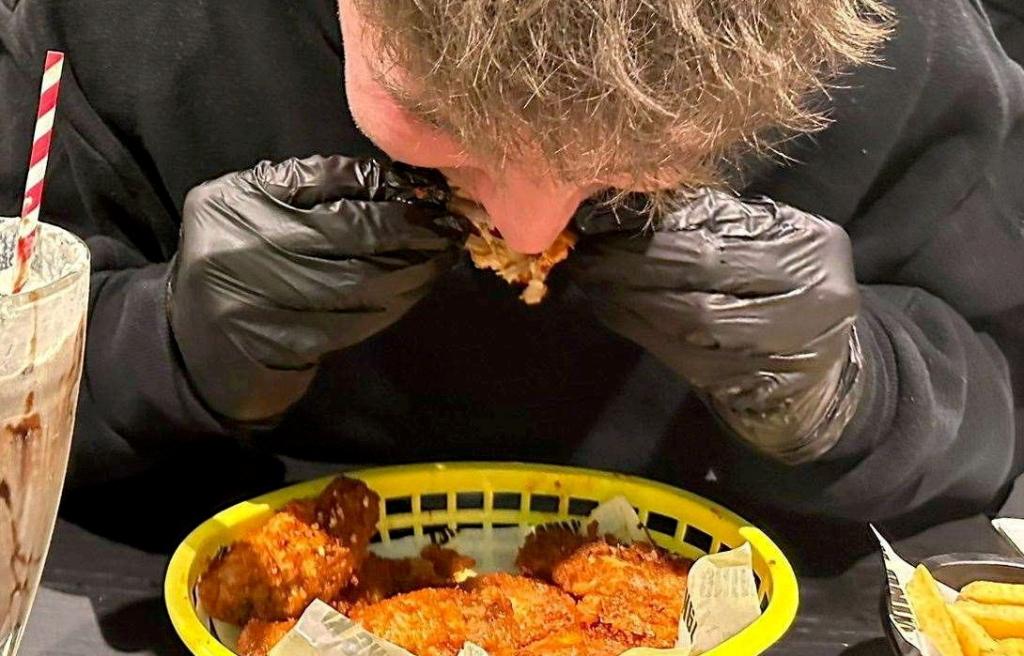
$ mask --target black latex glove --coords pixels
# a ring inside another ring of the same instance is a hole
[[[253,422],[278,416],[305,393],[321,356],[358,343],[396,321],[427,292],[431,283],[457,260],[460,226],[446,211],[447,189],[441,177],[430,172],[366,160],[320,156],[277,164],[261,163],[251,170],[230,174],[194,188],[185,199],[180,247],[169,280],[168,309],[171,326],[188,371],[200,395],[213,410],[234,421]]]
[[[758,450],[792,465],[807,462],[829,450],[837,441],[857,406],[862,355],[854,326],[860,304],[849,239],[841,226],[766,199],[743,200],[721,192],[703,191],[679,209],[653,218],[640,211],[614,211],[593,204],[578,212],[575,222],[582,239],[567,265],[578,285],[591,297],[598,315],[609,327],[658,356],[701,392],[709,406],[737,435]]]

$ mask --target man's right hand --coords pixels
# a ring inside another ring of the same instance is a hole
[[[171,327],[193,384],[210,408],[233,422],[257,422],[279,416],[304,394],[323,355],[356,344],[395,322],[428,291],[430,284],[457,260],[461,229],[444,208],[448,190],[440,175],[407,167],[335,156],[267,163],[202,184],[189,193],[184,204],[181,239],[168,285],[168,313]]]

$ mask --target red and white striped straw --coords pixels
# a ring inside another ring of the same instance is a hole
[[[13,293],[19,292],[27,280],[34,251],[45,181],[45,177],[51,143],[55,115],[60,88],[60,83],[64,61],[64,53],[49,50],[46,55],[33,141],[25,189],[24,200],[18,230],[16,248],[17,271],[12,289]]]

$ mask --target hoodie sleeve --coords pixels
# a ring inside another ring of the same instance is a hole
[[[75,65],[89,65],[88,57],[69,57],[62,84],[42,217],[84,238],[93,256],[86,355],[79,405],[76,443],[69,477],[72,483],[113,475],[113,470],[133,468],[184,440],[226,434],[225,428],[206,410],[190,386],[168,326],[164,306],[168,261],[176,242],[178,217],[172,203],[166,202],[145,172],[145,166],[92,108],[76,82]],[[41,15],[31,11],[33,3],[0,4],[0,115],[0,198],[0,215],[16,215],[19,209],[45,49],[61,47],[61,41]]]
[[[791,470],[749,456],[738,477],[781,507],[840,518],[879,521],[938,505],[948,514],[988,509],[1020,470],[1024,397],[1024,96],[1024,72],[1005,53],[979,3],[972,0],[900,0],[892,3],[899,14],[895,36],[884,52],[884,64],[853,74],[836,93],[835,123],[821,135],[802,144],[794,154],[800,165],[760,181],[760,191],[843,224],[851,236],[864,303],[858,327],[865,353],[865,395],[838,445],[818,462]]]

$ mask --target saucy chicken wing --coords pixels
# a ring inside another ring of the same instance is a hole
[[[544,580],[550,581],[554,567],[577,551],[583,545],[597,540],[596,535],[582,535],[571,527],[560,525],[548,525],[538,527],[527,536],[517,555],[516,565],[524,575]]]
[[[553,586],[537,580],[505,573],[496,573],[470,579],[463,587],[486,602],[498,602],[507,600],[510,605],[517,628],[516,647],[531,643],[566,627],[578,624],[580,620],[574,600],[568,594]]]
[[[398,594],[429,587],[452,587],[462,579],[460,575],[475,566],[475,561],[452,550],[434,545],[429,545],[422,550],[420,558],[384,559],[370,552],[352,579],[352,584],[343,590],[341,594],[332,604],[340,613],[348,614],[355,606],[373,604]]]
[[[251,618],[272,621],[297,617],[314,598],[333,599],[350,580],[364,558],[378,519],[379,499],[363,482],[338,476],[317,498],[296,500],[287,504],[265,524],[247,534],[226,549],[213,560],[199,583],[199,595],[204,608],[215,618],[241,625]]]
[[[314,510],[316,522],[323,530],[337,539],[360,559],[367,553],[368,545],[376,530],[380,511],[380,497],[363,482],[339,475],[316,498]]]
[[[503,645],[514,644],[516,628],[510,602],[487,602],[460,588],[430,588],[399,595],[375,604],[353,608],[351,618],[361,624],[366,630],[419,656],[456,656],[466,642],[471,641],[489,650],[501,651]]]
[[[215,618],[236,624],[243,624],[251,618],[274,621],[298,617],[315,598],[333,599],[349,581],[355,568],[354,553],[331,536],[284,511],[272,516],[268,522],[236,542],[215,557],[199,582],[199,597],[204,608]]]
[[[627,642],[619,635],[599,627],[585,627],[573,626],[558,631],[530,644],[516,652],[516,656],[618,656],[629,649],[640,645]]]
[[[588,623],[603,625],[621,634],[628,643],[641,638],[645,647],[670,647],[676,640],[690,562],[650,545],[643,544],[621,545],[597,542],[584,546],[554,567],[552,575],[557,585],[578,599],[578,610]]]

